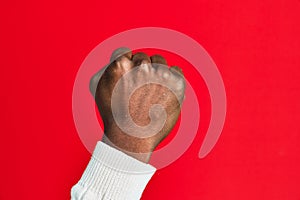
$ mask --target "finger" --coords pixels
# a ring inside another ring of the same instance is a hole
[[[174,88],[176,92],[177,91],[181,101],[181,103],[184,97],[185,83],[185,79],[183,74],[182,69],[177,66],[172,66],[170,69],[170,70],[174,76],[173,75],[173,80],[175,80]]]
[[[120,71],[121,69],[122,73],[123,74],[129,71],[134,67],[133,63],[130,59],[129,60],[127,56],[124,55],[120,57],[115,61],[115,65],[117,66],[118,71]]]
[[[133,58],[132,57],[132,53],[130,49],[126,47],[122,47],[117,49],[112,53],[110,60],[111,64],[113,62],[122,56],[124,56],[128,58],[129,59]]]
[[[163,65],[155,65],[154,63],[154,69],[156,69],[156,73],[161,77],[166,78],[164,79],[168,79],[171,75],[172,74],[167,66]]]
[[[170,71],[174,73],[175,74],[182,76],[184,76],[182,69],[177,66],[172,66],[171,68],[170,66]]]
[[[152,63],[151,62],[151,60],[148,55],[142,52],[138,52],[140,53],[136,53],[134,56],[133,54],[132,61],[134,64],[134,66],[138,66],[142,64]]]
[[[119,78],[124,74],[132,69],[133,67],[134,66],[132,60],[131,62],[132,52],[127,48],[123,47],[118,49],[113,52],[111,58],[111,62],[107,68],[105,72],[105,74],[106,74],[110,75],[107,77],[113,76],[111,77],[118,78]]]
[[[156,54],[158,55],[154,55],[150,57],[152,63],[156,63],[160,64],[167,65],[167,62],[165,58],[160,55]]]
[[[90,80],[90,90],[91,94],[95,97],[96,89],[97,89],[98,83],[103,74],[108,66],[105,66],[94,75],[93,76]]]

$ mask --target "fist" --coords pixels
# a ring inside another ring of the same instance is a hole
[[[92,79],[91,84],[91,89],[95,88],[95,99],[104,124],[104,133],[103,142],[108,144],[143,162],[148,162],[151,154],[157,145],[167,136],[174,126],[179,116],[182,102],[184,98],[185,82],[181,69],[177,67],[168,67],[165,59],[159,55],[155,55],[150,57],[144,53],[136,53],[134,56],[128,48],[120,48],[113,52],[110,63],[106,68],[101,77],[98,72]],[[97,81],[97,88],[95,85]]]

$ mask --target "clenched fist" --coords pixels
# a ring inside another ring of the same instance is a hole
[[[97,73],[91,80],[90,88],[95,98],[99,110],[104,124],[104,136],[102,141],[110,145],[143,162],[148,162],[151,154],[157,145],[169,134],[176,122],[180,113],[181,104],[184,98],[185,82],[181,69],[177,67],[173,67],[169,68],[165,59],[159,55],[155,55],[150,57],[144,53],[136,53],[134,56],[128,48],[120,48],[113,52],[110,63],[103,73]]]

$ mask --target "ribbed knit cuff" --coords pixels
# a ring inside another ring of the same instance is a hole
[[[131,157],[124,153],[101,142],[98,142],[91,159],[82,177],[78,184],[82,190],[89,191],[93,192],[99,199],[120,199],[125,200],[129,199],[131,200],[140,199],[142,193],[148,182],[156,170],[152,165],[146,164]]]

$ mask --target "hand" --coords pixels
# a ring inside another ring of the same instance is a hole
[[[136,53],[134,56],[128,48],[120,48],[113,52],[111,59],[111,63],[105,70],[100,78],[101,73],[97,73],[91,80],[91,93],[95,92],[95,99],[104,123],[104,136],[102,141],[130,155],[143,162],[148,162],[151,154],[157,145],[169,134],[176,122],[180,113],[181,104],[184,98],[185,82],[181,69],[177,67],[168,68],[166,60],[160,55],[149,56],[143,53]],[[94,86],[98,82],[97,87]]]

